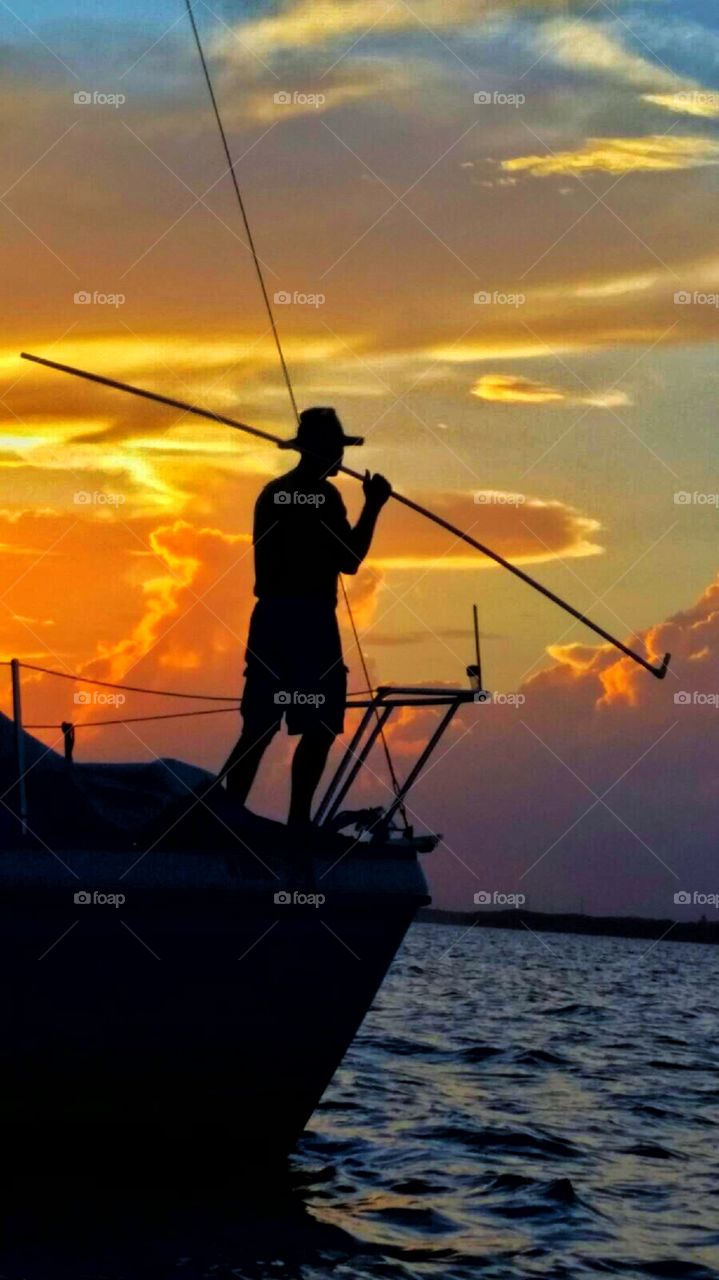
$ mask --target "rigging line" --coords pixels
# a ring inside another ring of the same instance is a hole
[[[300,419],[291,381],[265,282],[244,203],[236,175],[233,161],[214,89],[212,80],[192,8],[191,0],[185,0],[187,10],[207,87],[240,211],[269,320],[295,420]]]
[[[368,669],[360,641],[344,580],[340,574],[340,582],[357,650],[359,654],[368,693],[372,695],[372,687]],[[400,788],[388,743],[386,739],[384,726],[381,720],[379,709],[375,704],[374,711],[390,777],[396,798],[400,796]],[[399,807],[406,831],[410,827],[404,803],[400,798]]]
[[[171,713],[148,716],[119,718],[113,719],[88,721],[73,723],[73,729],[79,729],[136,723],[150,721],[192,717],[213,714],[221,714],[241,709],[238,702],[235,707],[227,707],[207,709],[180,713]],[[60,729],[63,725],[53,724],[30,724],[22,726],[28,730],[41,730]]]
[[[207,87],[244,225],[268,316],[295,420],[299,422],[299,413],[290,376],[266,286],[262,269],[257,253],[248,217],[236,175],[233,161],[203,47],[193,12],[191,0],[185,0],[187,10]],[[383,726],[380,726],[380,734],[392,781],[396,792],[398,786],[389,748]],[[352,610],[343,581],[342,589],[353,632],[357,636]],[[368,691],[371,697],[372,690],[363,655],[358,643]],[[406,814],[403,814],[407,826]]]
[[[229,696],[197,694],[182,692],[151,689],[113,682],[70,673],[62,672],[21,661],[19,664],[22,668],[39,672],[52,676],[76,682],[123,690],[137,693],[196,700],[204,700],[237,703],[237,698]]]

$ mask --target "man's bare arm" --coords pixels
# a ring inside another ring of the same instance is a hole
[[[363,482],[365,505],[355,526],[349,530],[340,554],[340,572],[347,574],[355,574],[369,550],[380,511],[390,497],[392,491],[390,483],[380,474],[371,475],[367,470]]]

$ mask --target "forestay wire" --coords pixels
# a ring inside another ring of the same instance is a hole
[[[228,142],[215,92],[211,75],[194,15],[191,0],[185,0],[186,7],[199,57],[237,201],[242,218],[267,314],[270,322],[275,344],[295,421],[299,422],[299,413],[290,375],[285,358],[262,268],[257,252],[246,209],[235,171],[235,166]],[[372,690],[369,674],[356,627],[344,581],[340,578],[345,603],[369,694]],[[400,790],[384,728],[380,721],[379,711],[375,709],[381,739],[395,796]],[[403,804],[400,808],[406,828],[409,824]]]
[[[192,8],[191,0],[185,0],[187,10],[207,87],[222,143],[236,197],[241,214],[264,302],[270,323],[281,367],[291,404],[295,420],[300,419],[290,376],[283,351],[263,273],[255,245],[244,202],[235,171],[234,162],[229,147],[212,80]]]

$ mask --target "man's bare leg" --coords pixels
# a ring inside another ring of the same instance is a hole
[[[263,727],[245,725],[242,734],[222,768],[220,776],[225,778],[227,795],[235,804],[244,805],[255,778],[262,758],[272,738],[279,728],[281,722],[277,720]]]
[[[325,767],[328,755],[336,735],[324,727],[320,727],[302,735],[295,752],[292,764],[292,777],[291,798],[288,822],[292,827],[306,827],[310,826],[312,800]]]

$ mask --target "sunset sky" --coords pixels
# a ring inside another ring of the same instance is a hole
[[[244,196],[299,404],[331,404],[367,444],[346,461],[386,473],[394,485],[522,565],[618,636],[676,658],[663,684],[600,647],[592,633],[497,567],[390,503],[369,559],[349,586],[373,683],[461,683],[472,655],[471,604],[479,604],[486,685],[525,696],[523,705],[470,708],[412,801],[416,824],[445,832],[447,845],[427,862],[438,903],[468,908],[477,889],[524,890],[531,906],[673,915],[676,890],[716,891],[719,652],[716,403],[719,386],[719,16],[710,0],[555,0],[294,0],[275,4],[195,3]],[[0,266],[5,306],[0,352],[0,657],[157,688],[239,694],[252,589],[251,517],[257,491],[289,458],[215,425],[24,364],[22,349],[198,403],[287,436],[292,415],[182,0],[27,0],[0,5],[2,154]],[[230,716],[78,733],[78,758],[143,759],[169,754],[217,769],[240,725]],[[108,707],[74,707],[72,682],[25,675],[26,722],[100,719]],[[253,803],[265,812],[284,812],[288,742],[275,743]],[[426,725],[406,718],[390,736],[405,765]],[[166,700],[128,695],[127,716],[178,709]],[[362,672],[340,605],[352,689],[362,688]],[[381,800],[386,773],[378,755],[362,795]],[[359,486],[341,483],[350,513],[359,511]],[[0,710],[10,711],[9,682],[1,673]]]

